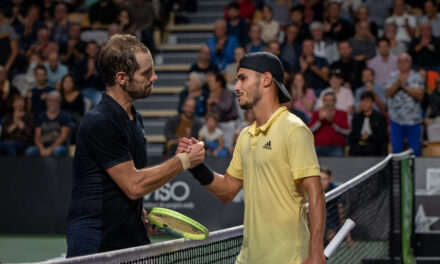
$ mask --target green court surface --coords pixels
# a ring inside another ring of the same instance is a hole
[[[59,235],[0,235],[0,263],[35,262],[39,262],[54,258],[59,257],[66,253],[66,241],[65,236]],[[156,243],[173,239],[176,238],[172,236],[150,236],[152,243]]]

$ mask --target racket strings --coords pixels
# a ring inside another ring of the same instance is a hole
[[[157,213],[153,213],[155,214],[151,214],[151,217],[167,226],[168,227],[174,229],[179,232],[182,233],[197,234],[197,235],[201,234],[203,235],[205,233],[190,224],[187,223],[181,220],[165,215]]]

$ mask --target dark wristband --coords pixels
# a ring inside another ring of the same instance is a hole
[[[201,185],[207,185],[211,183],[214,179],[214,173],[210,167],[204,162],[189,170],[195,179],[199,181]]]

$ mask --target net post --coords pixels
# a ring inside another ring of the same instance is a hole
[[[389,207],[390,211],[389,215],[390,219],[389,236],[389,253],[390,263],[394,264],[395,262],[396,250],[395,246],[396,247],[394,239],[395,222],[394,209],[394,203],[395,205],[394,196],[394,184],[393,165],[393,161],[392,159],[388,162],[386,171],[387,173],[387,177],[386,177],[389,182]]]

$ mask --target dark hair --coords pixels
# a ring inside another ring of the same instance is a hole
[[[232,8],[238,10],[240,10],[240,5],[235,1],[232,2],[227,5],[227,9],[231,9]]]
[[[373,92],[369,91],[366,91],[362,93],[361,96],[361,100],[367,99],[368,98],[372,100],[374,103],[375,99]]]
[[[286,88],[290,89],[290,92],[292,92],[291,86],[294,85],[295,77],[297,75],[301,75],[303,77],[304,83],[303,87],[301,87],[301,89],[303,92],[305,94],[307,90],[308,86],[308,85],[305,78],[304,74],[300,72],[296,72],[294,73],[293,73],[292,77],[289,79],[288,84]]]
[[[34,70],[34,74],[39,70],[43,70],[47,76],[47,71],[46,67],[45,67],[42,65],[37,65],[35,69]]]
[[[336,101],[336,94],[334,92],[330,91],[329,91],[325,93],[323,97],[323,98],[327,96],[332,96],[335,101]]]
[[[320,172],[323,173],[324,173],[330,176],[331,178],[332,176],[332,172],[330,168],[326,166],[320,165]]]
[[[431,2],[432,3],[434,7],[437,7],[436,1],[432,0],[425,0],[424,3],[425,5],[427,2]]]
[[[340,44],[344,43],[348,43],[350,47],[352,47],[350,41],[347,39],[343,39],[339,41],[338,44],[338,48],[340,45]]]
[[[206,122],[209,118],[213,118],[216,122],[219,122],[219,115],[217,113],[213,112],[208,112],[205,116],[205,118]]]
[[[380,42],[386,42],[389,46],[390,44],[390,42],[388,38],[383,37],[379,39],[378,39],[377,43],[379,46]]]
[[[273,8],[269,5],[264,5],[262,8],[262,9],[266,7],[267,8],[269,9],[272,14],[273,12]]]
[[[368,68],[363,69],[362,73],[364,71],[370,71],[373,76],[375,76],[375,73],[373,69],[366,67]]]
[[[302,6],[298,5],[293,7],[289,10],[289,13],[292,13],[298,11],[302,13],[304,12],[304,8]]]
[[[106,85],[111,86],[115,85],[115,77],[117,72],[125,72],[131,79],[135,71],[139,69],[139,66],[136,59],[135,54],[141,52],[150,53],[148,48],[134,36],[126,34],[115,34],[108,42],[99,54],[98,62]]]
[[[215,77],[216,82],[220,82],[222,88],[226,88],[226,81],[224,77],[221,73],[217,72],[213,73],[213,74]]]
[[[60,92],[62,96],[63,99],[65,95],[64,92],[64,88],[63,90],[64,82],[65,80],[70,77],[72,79],[73,85],[73,90],[78,90],[77,82],[76,81],[75,77],[71,74],[66,74],[66,76],[65,74],[61,80],[60,85]]]

